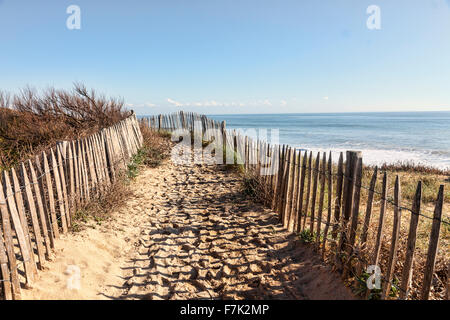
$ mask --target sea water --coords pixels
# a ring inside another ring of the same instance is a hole
[[[337,160],[339,152],[349,150],[355,150],[362,151],[364,164],[375,164],[379,165],[384,163],[409,162],[442,168],[450,168],[450,112],[378,112],[376,113],[343,113],[299,114],[254,114],[214,115],[208,116],[219,121],[225,120],[228,129],[240,129],[254,137],[254,131],[257,135],[260,129],[266,129],[270,133],[272,129],[279,129],[279,144],[287,144],[295,148],[316,152],[332,151],[333,160]],[[263,133],[262,137],[270,142],[271,138],[269,133],[265,138]],[[257,129],[252,131],[247,129]]]

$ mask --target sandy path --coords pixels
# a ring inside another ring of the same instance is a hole
[[[276,214],[258,205],[253,204],[239,193],[239,180],[231,174],[219,171],[215,168],[175,166],[169,162],[156,169],[146,169],[132,186],[134,195],[127,205],[114,214],[112,219],[100,226],[67,236],[58,242],[57,258],[48,265],[49,269],[41,273],[39,282],[30,290],[24,290],[23,297],[29,299],[240,299],[351,299],[352,295],[335,274],[317,258],[310,249],[297,242],[295,236],[284,231],[277,222]],[[67,290],[67,265],[77,265],[81,272],[80,290]]]

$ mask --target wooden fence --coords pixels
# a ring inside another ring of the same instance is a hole
[[[237,164],[241,164],[246,175],[256,177],[265,190],[265,203],[279,214],[280,221],[285,227],[313,244],[319,255],[342,274],[342,278],[356,288],[362,288],[364,297],[411,299],[429,299],[432,292],[432,298],[449,298],[449,275],[448,246],[439,247],[441,224],[448,228],[450,224],[443,216],[444,194],[444,184],[439,187],[433,209],[424,208],[422,201],[422,182],[418,181],[414,198],[410,207],[402,198],[400,179],[396,175],[392,198],[388,194],[390,190],[389,174],[375,167],[371,173],[363,165],[361,152],[347,151],[345,156],[341,153],[337,162],[333,163],[331,154],[319,153],[314,157],[312,152],[301,151],[286,145],[274,145],[242,135],[234,130],[227,130],[225,122],[218,122],[199,114],[179,112],[174,114],[149,117],[139,120],[153,129],[172,131],[180,128],[191,131],[201,126],[204,140],[210,141],[209,129],[219,130],[226,150],[223,157]],[[381,285],[380,289],[366,290],[366,268],[371,265],[378,272]],[[429,225],[428,245],[419,250],[417,243],[419,222]],[[435,267],[439,249],[440,264],[445,266],[437,276]],[[368,185],[362,183],[362,176],[371,175]],[[437,293],[436,286],[442,288],[441,292]],[[275,166],[274,174],[268,171]]]
[[[52,259],[55,240],[62,234],[67,233],[71,226],[74,213],[92,200],[105,194],[121,170],[126,169],[128,162],[141,146],[142,138],[136,117],[133,113],[131,116],[110,127],[80,140],[59,142],[55,147],[16,167],[2,173],[0,180],[0,210],[1,216],[0,241],[0,264],[1,268],[0,279],[0,296],[7,300],[20,299],[21,293],[21,284],[27,287],[32,287],[38,275],[38,270],[44,268],[46,261]]]

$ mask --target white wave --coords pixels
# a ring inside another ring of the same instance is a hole
[[[345,159],[345,152],[351,150],[362,151],[363,164],[372,165],[392,164],[400,162],[411,162],[417,165],[422,165],[429,166],[441,169],[450,169],[450,159],[442,156],[443,155],[430,152],[394,150],[365,149],[337,148],[326,148],[302,146],[295,146],[299,149],[311,151],[315,154],[318,152],[325,152],[328,154],[331,150],[333,161],[337,161],[339,157],[340,152],[344,152],[344,161]]]

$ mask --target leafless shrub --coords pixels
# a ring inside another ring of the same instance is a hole
[[[99,95],[93,90],[89,90],[82,84],[76,83],[71,91],[50,88],[39,93],[35,89],[28,87],[23,89],[11,98],[9,94],[0,91],[0,167],[9,167],[47,148],[58,140],[75,139],[97,131],[102,128],[107,127],[127,117],[131,113],[124,109],[124,101]]]

